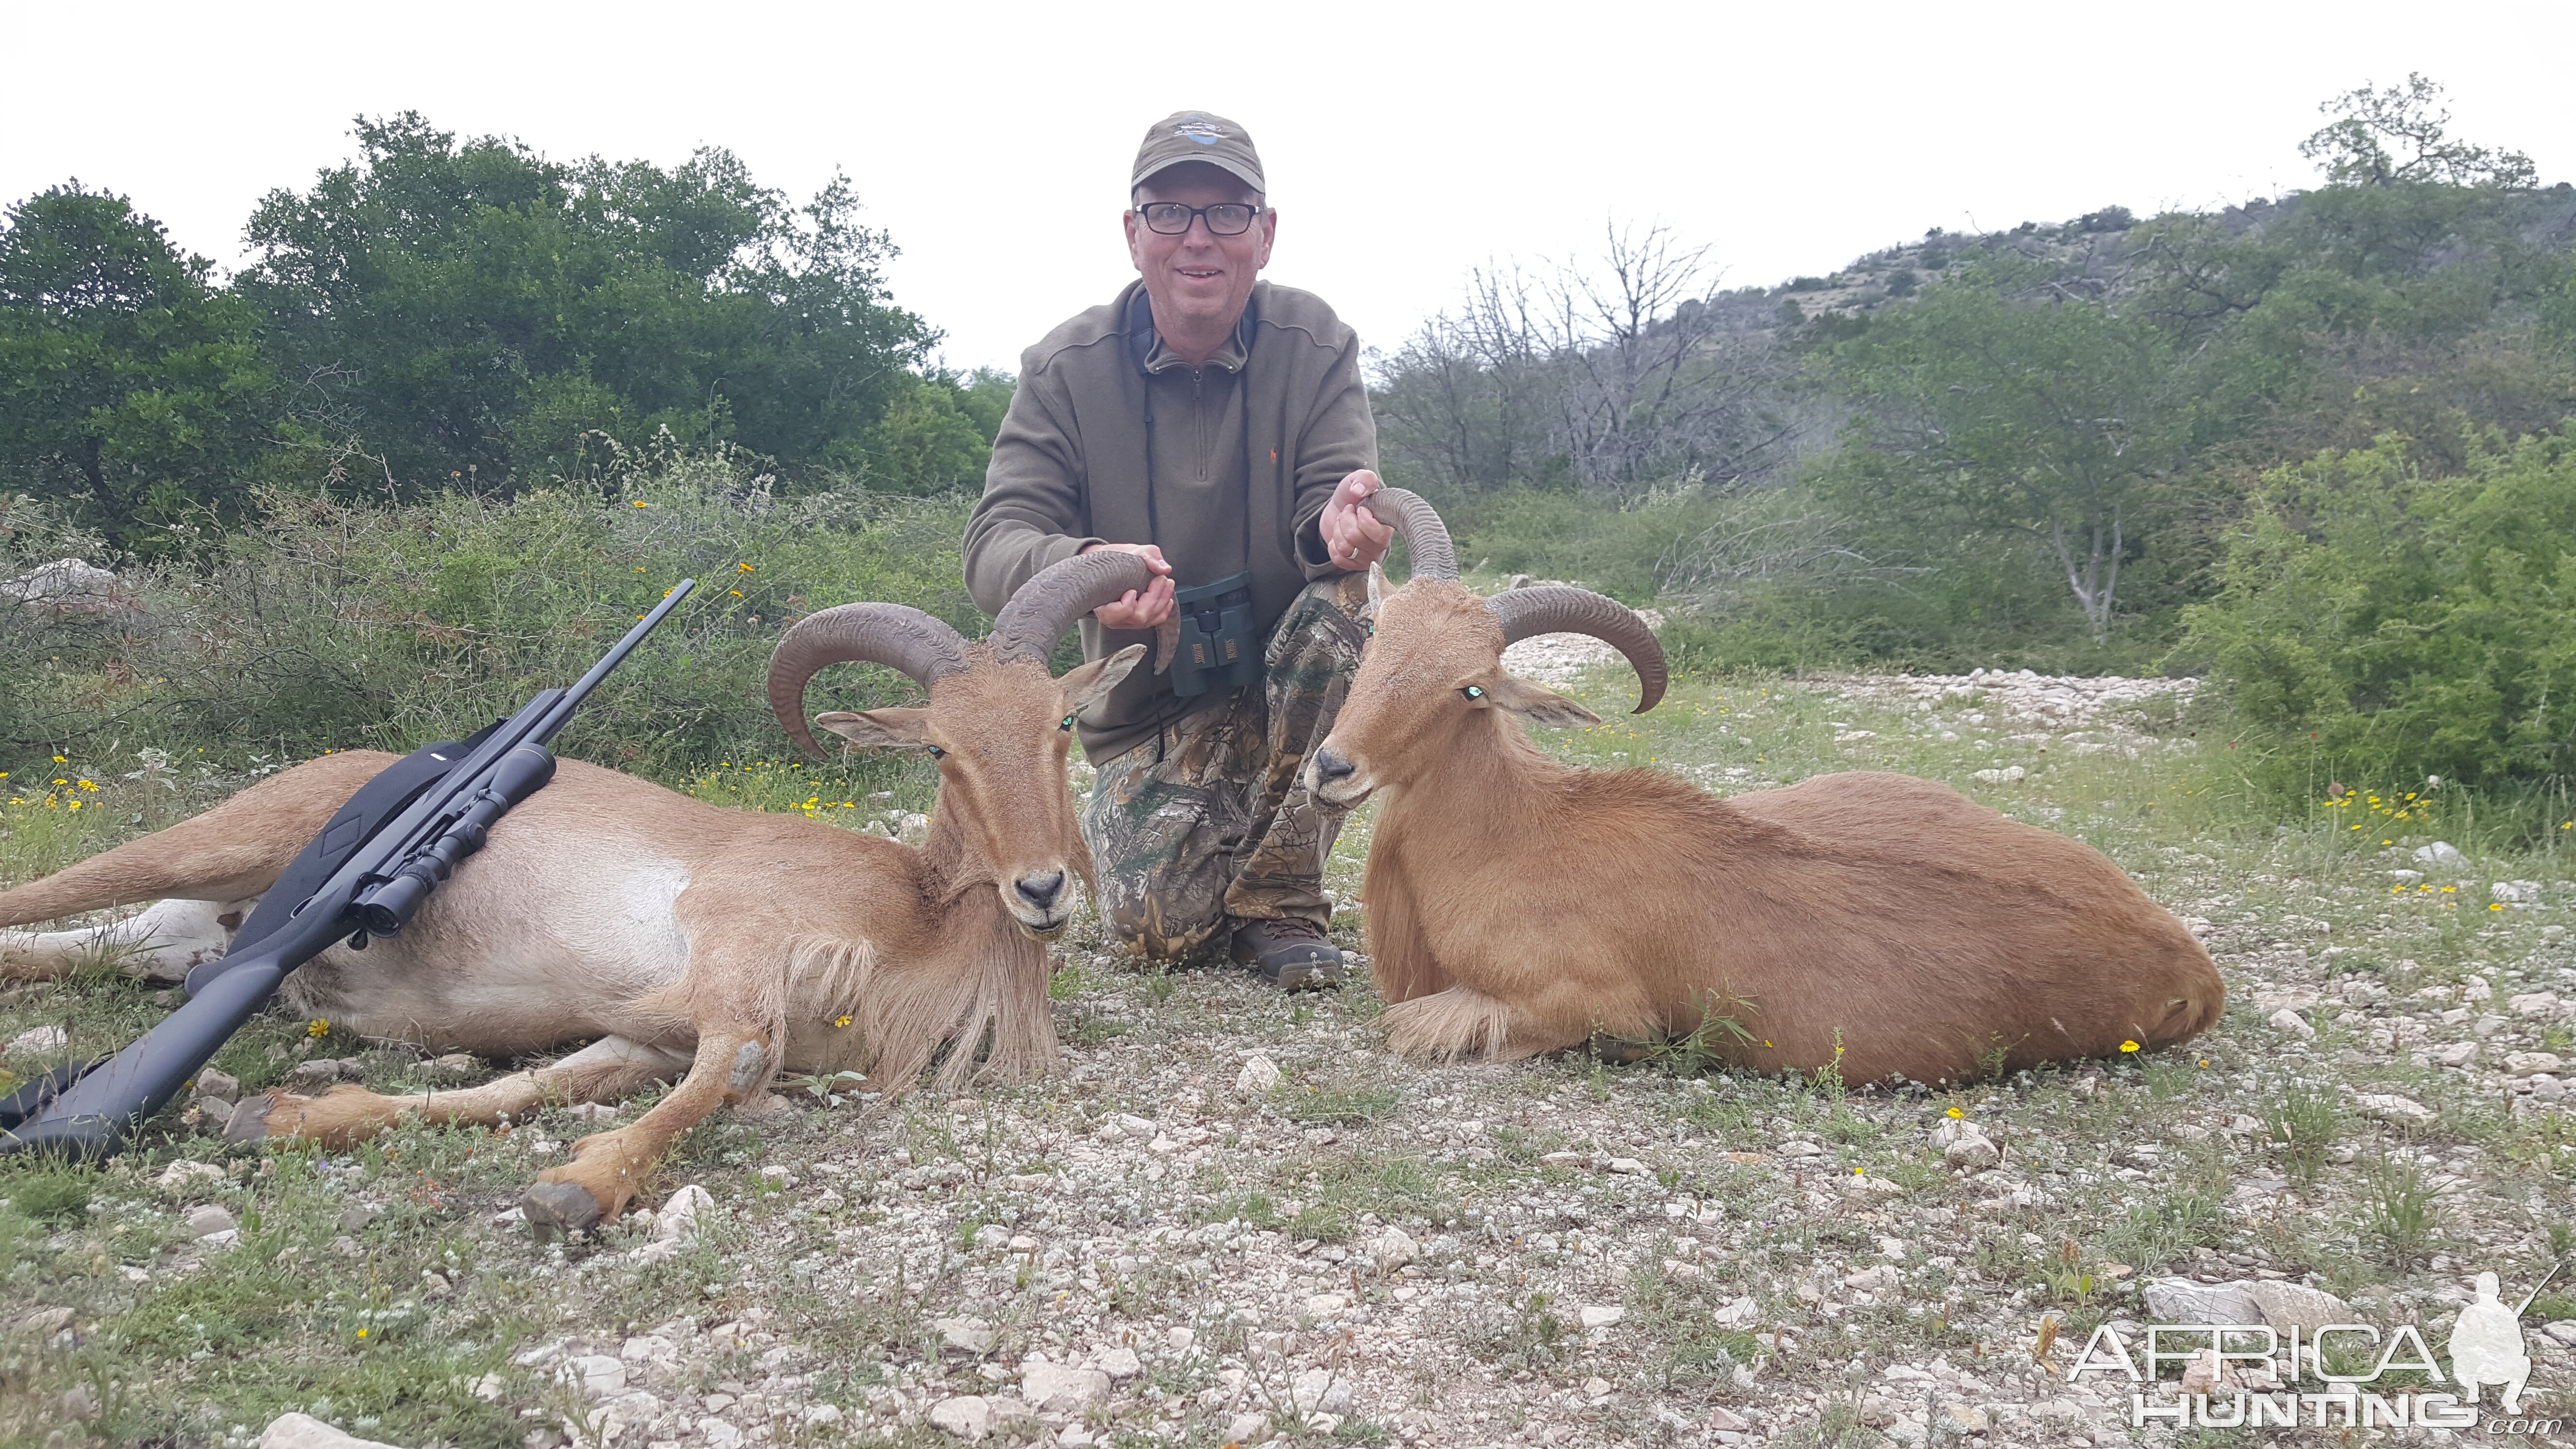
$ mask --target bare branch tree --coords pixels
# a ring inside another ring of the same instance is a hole
[[[1724,485],[1760,471],[1785,454],[1799,427],[1782,398],[1788,362],[1774,350],[1768,330],[1724,303],[1706,247],[1685,247],[1661,226],[1638,229],[1613,225],[1595,263],[1554,263],[1535,282],[1516,267],[1483,269],[1473,274],[1462,306],[1436,316],[1392,358],[1381,362],[1379,408],[1391,452],[1455,487],[1479,491],[1561,475],[1624,503],[1687,475]]]
[[[1703,612],[1719,612],[1760,585],[1788,580],[1853,582],[1865,579],[1890,580],[1931,570],[1886,564],[1851,548],[1844,538],[1845,521],[1815,509],[1784,513],[1771,505],[1770,495],[1733,499],[1713,524],[1676,538],[1658,559],[1655,572],[1658,595],[1679,606]]]

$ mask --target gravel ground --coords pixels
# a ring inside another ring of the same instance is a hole
[[[803,1083],[695,1133],[640,1213],[590,1243],[536,1244],[509,1205],[592,1119],[558,1110],[504,1134],[407,1129],[361,1152],[229,1158],[202,1136],[120,1163],[74,1220],[14,1250],[11,1388],[45,1411],[8,1420],[28,1443],[75,1443],[101,1405],[56,1367],[106,1352],[127,1394],[155,1356],[174,1387],[170,1442],[245,1444],[286,1408],[404,1445],[593,1442],[646,1449],[774,1443],[1631,1445],[2094,1444],[2177,1441],[2171,1427],[2129,1428],[2127,1382],[2065,1373],[2096,1326],[2136,1330],[2156,1280],[2312,1286],[2374,1325],[2419,1324],[2436,1345],[2483,1270],[2516,1301],[2576,1247],[2576,1100],[2562,1083],[2576,999],[2569,884],[2555,854],[2444,854],[2371,801],[2367,840],[2337,817],[2279,832],[2198,816],[2213,778],[2189,723],[2190,682],[1978,676],[1681,682],[1667,708],[1563,743],[1578,759],[1675,769],[1724,793],[1845,767],[1909,767],[2104,847],[2209,943],[2232,991],[2224,1023],[2186,1051],[2035,1072],[1954,1092],[1897,1094],[1712,1072],[1680,1050],[1632,1067],[1579,1059],[1427,1068],[1387,1056],[1369,989],[1283,1000],[1228,969],[1139,977],[1090,937],[1064,942],[1054,994],[1070,1067],[1057,1079],[965,1096],[826,1101],[832,1083]],[[2576,1380],[2576,1299],[2564,1274],[2524,1319],[2535,1367],[2525,1409],[2565,1417]],[[1514,646],[1513,666],[1571,687],[1606,714],[1634,685],[1555,635]],[[1364,819],[1336,851],[1337,933],[1357,948]],[[297,1305],[267,1337],[210,1323],[260,1293]],[[385,1048],[356,1057],[372,1082],[418,1083],[434,1066]],[[368,1338],[406,1356],[384,1384],[354,1376]],[[11,1000],[0,1029],[63,1017],[42,993]]]

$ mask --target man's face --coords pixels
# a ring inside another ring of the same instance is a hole
[[[1261,269],[1269,261],[1276,225],[1275,213],[1265,208],[1246,232],[1232,237],[1212,236],[1204,218],[1195,218],[1185,235],[1162,235],[1147,229],[1131,206],[1124,219],[1131,257],[1146,285],[1158,328],[1168,334],[1218,332],[1232,328],[1240,317]],[[1135,203],[1173,202],[1197,208],[1227,203],[1259,204],[1261,197],[1238,179],[1209,164],[1190,163],[1165,169],[1136,189]]]

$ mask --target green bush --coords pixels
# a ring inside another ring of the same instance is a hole
[[[0,1180],[0,1198],[5,1198],[12,1209],[40,1223],[76,1222],[86,1215],[91,1197],[89,1176],[67,1167],[41,1166]]]
[[[1461,561],[1501,572],[1571,580],[1635,605],[1652,602],[1658,591],[1657,559],[1689,525],[1688,505],[1651,504],[1627,509],[1571,491],[1520,488],[1476,500],[1453,511]]]
[[[763,700],[766,661],[784,625],[823,606],[865,599],[912,603],[974,635],[986,624],[963,590],[958,550],[969,499],[905,498],[842,490],[780,500],[740,456],[665,450],[647,460],[613,459],[603,478],[492,498],[450,492],[401,507],[279,492],[261,494],[259,521],[231,538],[204,568],[129,566],[139,612],[126,620],[58,619],[16,608],[0,610],[0,674],[16,682],[0,712],[0,768],[18,769],[61,753],[81,759],[128,759],[139,745],[296,758],[340,747],[403,749],[476,729],[547,685],[568,684],[681,576],[698,577],[700,592],[596,694],[559,743],[568,754],[663,776],[714,761],[773,756],[787,747]],[[871,666],[818,680],[816,707],[868,708],[918,694],[910,682]],[[13,572],[78,541],[48,529],[24,506],[0,514],[0,559]]]
[[[2457,475],[2429,478],[2413,464],[2402,438],[2352,452],[2334,452],[2267,474],[2245,525],[2229,541],[2217,597],[2187,610],[2183,660],[2209,668],[2213,684],[2249,728],[2271,732],[2285,748],[2275,757],[2370,786],[2437,776],[2473,785],[2521,787],[2566,776],[2576,764],[2576,736],[2567,714],[2576,693],[2576,430],[2513,443],[2489,442]]]

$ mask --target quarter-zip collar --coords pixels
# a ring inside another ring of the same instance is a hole
[[[1229,333],[1224,343],[1204,366],[1208,368],[1220,369],[1229,374],[1240,374],[1248,359],[1244,344],[1244,328],[1239,326]],[[1156,329],[1152,346],[1144,364],[1146,372],[1158,375],[1191,366],[1167,345]]]

